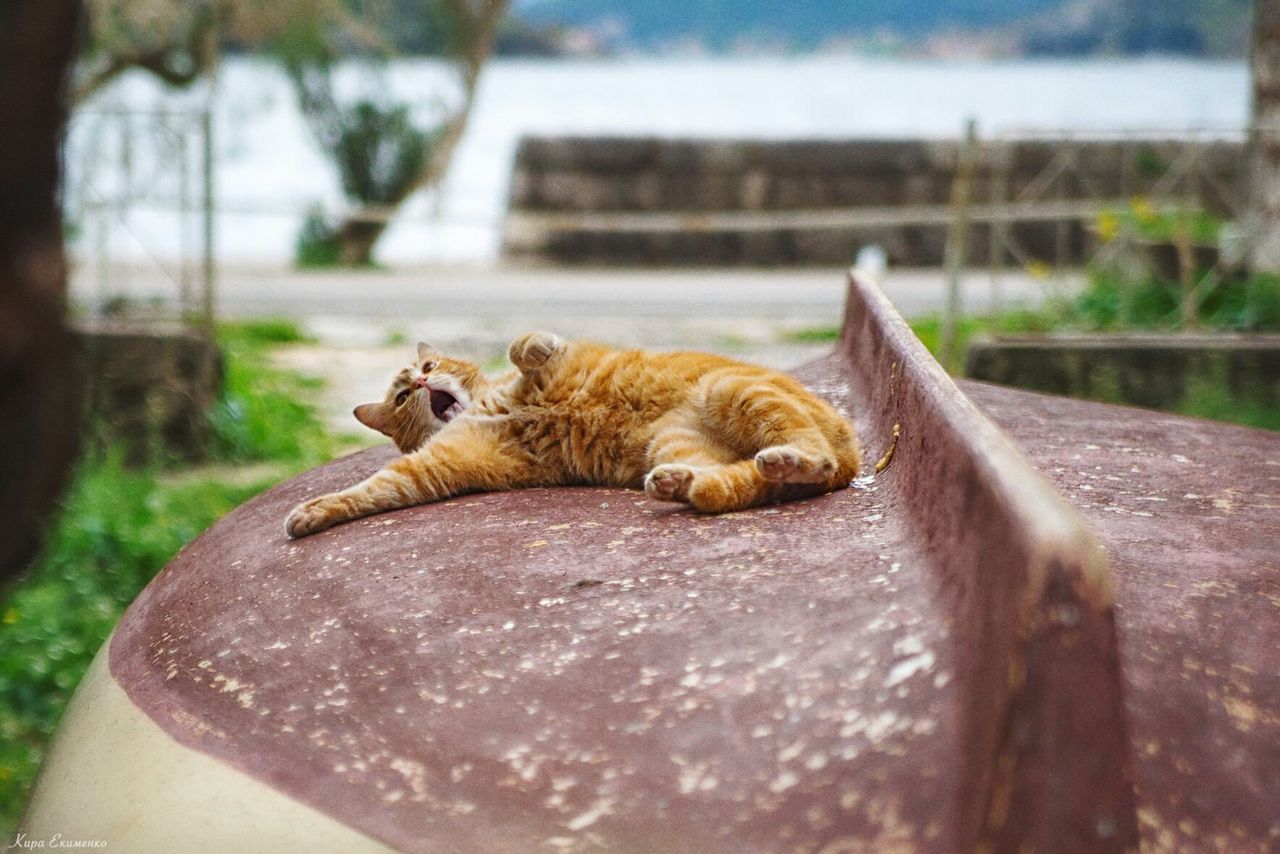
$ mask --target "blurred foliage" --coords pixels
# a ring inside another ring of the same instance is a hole
[[[228,511],[281,478],[332,457],[336,445],[310,408],[295,398],[316,384],[269,367],[270,348],[306,339],[287,321],[223,326],[218,337],[228,359],[225,390],[211,416],[216,434],[214,456],[221,465],[208,470],[158,466],[143,471],[125,467],[120,449],[93,446],[79,462],[72,483],[51,526],[44,553],[24,580],[7,590],[0,606],[0,838],[9,838],[57,720],[82,674],[125,608],[180,548]],[[225,464],[250,461],[276,463],[268,471],[256,466],[245,478]]]
[[[362,99],[345,112],[335,154],[344,190],[350,198],[366,203],[385,204],[397,201],[417,177],[429,151],[428,134],[414,127],[410,120],[408,107],[401,105],[384,106]]]
[[[1083,291],[1075,297],[1050,299],[1039,309],[1016,309],[992,315],[962,317],[957,326],[957,353],[964,353],[974,335],[1046,334],[1060,332],[1176,331],[1179,327],[1178,292],[1167,283],[1151,277],[1134,282],[1094,273]],[[1280,330],[1280,277],[1258,275],[1214,290],[1202,305],[1201,324],[1211,329],[1236,332]],[[1231,393],[1227,377],[1211,382],[1200,376],[1191,376],[1177,413],[1267,429],[1280,429],[1280,407]],[[930,353],[941,360],[942,315],[932,314],[910,319],[910,327]],[[839,326],[798,329],[785,334],[784,339],[794,343],[834,342],[840,337]],[[1118,390],[1109,397],[1100,391],[1098,398],[1124,402]],[[957,364],[948,367],[953,373],[961,367]]]
[[[346,197],[361,207],[392,207],[409,195],[419,181],[426,160],[440,131],[438,127],[429,132],[418,129],[411,121],[408,107],[403,105],[384,105],[362,99],[349,107],[335,105],[324,115],[334,126],[335,140],[330,151]],[[381,231],[382,225],[379,221],[352,220],[331,226],[321,208],[313,208],[305,219],[297,241],[295,263],[302,268],[330,267],[345,263],[369,265],[373,259],[367,252],[351,257],[344,244],[351,233],[371,229]]]
[[[322,207],[317,205],[310,208],[298,236],[295,249],[295,265],[300,268],[324,268],[337,266],[341,260],[341,245],[333,227],[329,222]]]
[[[375,41],[377,37],[344,0],[183,0],[87,0],[81,55],[75,74],[73,101],[80,102],[129,69],[140,68],[172,86],[188,86],[214,68],[224,48],[254,49],[269,44],[293,28],[304,27],[327,32],[347,46],[356,47]]]
[[[783,341],[800,344],[833,342],[839,339],[840,333],[839,327],[832,326],[802,328],[787,331],[782,334]]]
[[[961,319],[957,329],[958,351],[962,352],[972,336],[983,333],[1046,333],[1058,328],[1065,322],[1064,310],[1060,307],[1056,310],[1048,308],[1034,310],[1021,308],[990,316],[968,316]],[[928,314],[908,321],[911,329],[930,352],[937,358],[941,351],[942,315]],[[794,343],[836,342],[840,336],[840,328],[836,326],[801,328],[784,333],[783,340]]]
[[[1104,212],[1098,219],[1097,232],[1104,241],[1111,241],[1125,235],[1147,240],[1169,242],[1186,235],[1195,245],[1216,245],[1223,225],[1222,220],[1208,212],[1196,209],[1190,210],[1157,212],[1145,198],[1137,197],[1131,203],[1128,209]]]
[[[1267,404],[1263,401],[1246,399],[1232,394],[1226,382],[1211,382],[1193,377],[1182,400],[1176,409],[1179,414],[1267,429],[1280,431],[1280,407]]]
[[[1073,304],[1071,320],[1079,327],[1090,330],[1115,331],[1130,329],[1168,330],[1182,329],[1178,289],[1169,283],[1151,275],[1128,278],[1109,272],[1094,272],[1086,287]],[[1199,305],[1199,323],[1206,328],[1234,331],[1280,331],[1280,276],[1258,275],[1246,279],[1226,281],[1208,291]]]
[[[956,336],[957,341],[956,352],[963,355],[971,338],[977,334],[1021,334],[1026,333],[1043,334],[1059,328],[1068,323],[1062,305],[1035,310],[1027,309],[1017,309],[994,315],[963,317],[957,325]],[[910,321],[912,330],[935,358],[941,358],[941,348],[943,321],[941,315],[927,315]]]
[[[1280,279],[1266,274],[1247,276],[1225,258],[1229,254],[1218,247],[1225,242],[1226,228],[1221,218],[1200,209],[1155,210],[1144,198],[1135,198],[1128,209],[1103,213],[1095,229],[1105,245],[1089,271],[1088,284],[1071,307],[1067,321],[1092,330],[1151,329],[1185,329],[1197,326],[1234,331],[1280,330]]]
[[[415,117],[408,104],[396,102],[390,92],[383,65],[391,49],[385,40],[379,51],[366,51],[358,57],[359,94],[340,99],[333,79],[338,62],[352,60],[330,22],[314,18],[299,21],[272,40],[272,49],[291,79],[305,120],[321,151],[331,156],[346,198],[358,209],[332,227],[321,217],[309,219],[299,239],[298,264],[312,267],[329,260],[328,245],[337,245],[337,264],[370,265],[373,249],[396,208],[416,190],[430,187],[443,176],[469,116],[481,72],[488,59],[508,0],[347,0],[377,32],[390,33],[419,24],[441,48],[453,76],[452,93],[437,92],[415,99],[431,105],[431,115]]]

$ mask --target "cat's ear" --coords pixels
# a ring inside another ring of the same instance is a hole
[[[388,424],[387,409],[383,403],[367,403],[356,406],[353,413],[357,420],[366,426],[379,432],[386,433]]]
[[[418,342],[417,349],[418,360],[419,364],[429,361],[439,361],[442,354],[434,347],[424,342]]]

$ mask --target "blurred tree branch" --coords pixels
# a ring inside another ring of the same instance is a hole
[[[416,191],[436,186],[447,170],[469,120],[483,69],[492,53],[498,30],[508,8],[508,0],[397,0],[373,9],[374,3],[363,3],[363,11],[377,19],[379,14],[402,20],[407,16],[418,16],[420,28],[439,43],[459,85],[457,101],[434,127],[422,131],[411,124],[407,106],[366,98],[346,107],[334,95],[332,71],[336,62],[335,39],[310,25],[295,27],[282,42],[281,58],[295,85],[302,109],[322,150],[333,153],[346,195],[359,206],[330,231],[340,262],[358,265],[371,263],[373,248],[399,206]]]
[[[188,86],[215,69],[224,46],[258,47],[280,37],[283,32],[303,24],[328,28],[352,45],[369,45],[381,39],[341,0],[108,0],[87,0],[87,18],[83,35],[84,47],[72,92],[72,103],[81,103],[125,72],[135,68],[149,73],[173,88]]]

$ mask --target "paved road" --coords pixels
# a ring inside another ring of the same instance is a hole
[[[686,348],[718,352],[786,370],[827,352],[832,343],[794,335],[801,330],[836,329],[845,306],[845,273],[841,270],[644,270],[519,268],[453,268],[375,271],[220,270],[218,285],[218,312],[223,319],[282,318],[297,320],[318,342],[312,346],[290,348],[279,356],[289,368],[326,379],[320,408],[336,429],[350,430],[352,403],[378,397],[389,377],[410,355],[410,341],[428,341],[447,351],[493,368],[503,364],[510,339],[531,329],[550,329],[569,338],[592,338],[626,347]],[[883,288],[908,317],[942,310],[946,282],[937,270],[889,273]],[[108,291],[144,303],[151,300],[173,301],[179,289],[163,269],[113,269]],[[1043,283],[1018,274],[1005,282],[1006,300],[1034,303],[1043,300]],[[973,274],[965,284],[969,311],[984,311],[991,303],[988,274]],[[103,293],[92,269],[82,269],[73,283],[73,297],[91,307]]]
[[[489,267],[380,271],[297,271],[236,268],[220,271],[217,287],[218,310],[226,317],[339,317],[389,321],[446,317],[556,319],[567,317],[738,318],[825,318],[830,324],[838,321],[844,298],[844,275],[842,269],[758,270],[658,270]],[[891,271],[883,281],[888,295],[908,317],[943,309],[945,278],[938,271]],[[163,270],[154,269],[116,270],[107,291],[140,300],[175,295],[176,287]],[[1018,273],[1003,278],[1006,300],[1028,303],[1041,301],[1045,285]],[[966,300],[971,310],[983,311],[990,303],[990,276],[976,272],[965,279]],[[72,292],[90,303],[101,290],[92,269],[85,269],[78,275]]]
[[[617,345],[710,350],[785,370],[829,351],[830,343],[794,335],[795,331],[837,327],[842,316],[846,278],[842,269],[764,270],[632,270],[498,267],[345,272],[231,268],[219,271],[217,307],[222,319],[281,317],[296,320],[319,341],[314,345],[291,347],[278,355],[286,367],[327,380],[318,402],[324,416],[334,428],[346,433],[355,427],[350,414],[352,404],[380,396],[389,376],[410,357],[410,341],[427,340],[453,354],[473,359],[490,368],[503,364],[508,341],[523,332],[542,327],[571,338],[593,338]],[[101,288],[93,267],[85,267],[73,279],[73,297],[91,307],[104,292],[144,303],[150,300],[174,301],[178,290],[173,278],[158,268],[113,270],[108,288]],[[883,285],[892,300],[907,317],[942,311],[945,299],[945,279],[939,271],[890,271]],[[1019,275],[1005,278],[1006,300],[1034,305],[1045,297],[1044,283]],[[965,281],[967,310],[984,312],[991,303],[989,275],[973,274]]]

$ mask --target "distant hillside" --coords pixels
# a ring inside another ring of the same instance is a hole
[[[850,0],[684,0],[537,0],[519,6],[521,17],[534,23],[621,29],[624,40],[637,47],[653,47],[695,40],[715,49],[724,49],[741,40],[773,40],[781,36],[798,47],[812,47],[839,37],[857,37],[881,29],[907,35],[922,35],[952,26],[991,27],[1034,16],[1060,4],[1061,0]]]
[[[1051,13],[1029,22],[1020,28],[1019,42],[1024,52],[1033,55],[1077,56],[1082,55],[1132,55],[1156,52],[1196,56],[1244,57],[1247,53],[1252,14],[1249,0],[1071,0]]]
[[[1162,52],[1196,55],[1243,55],[1249,16],[1249,0],[683,0],[523,0],[515,5],[520,18],[535,26],[560,26],[596,33],[607,47],[644,50],[697,46],[716,51],[755,46],[803,50],[834,43],[871,43],[889,36],[907,45],[934,36],[997,34],[1010,51],[1062,55]]]

